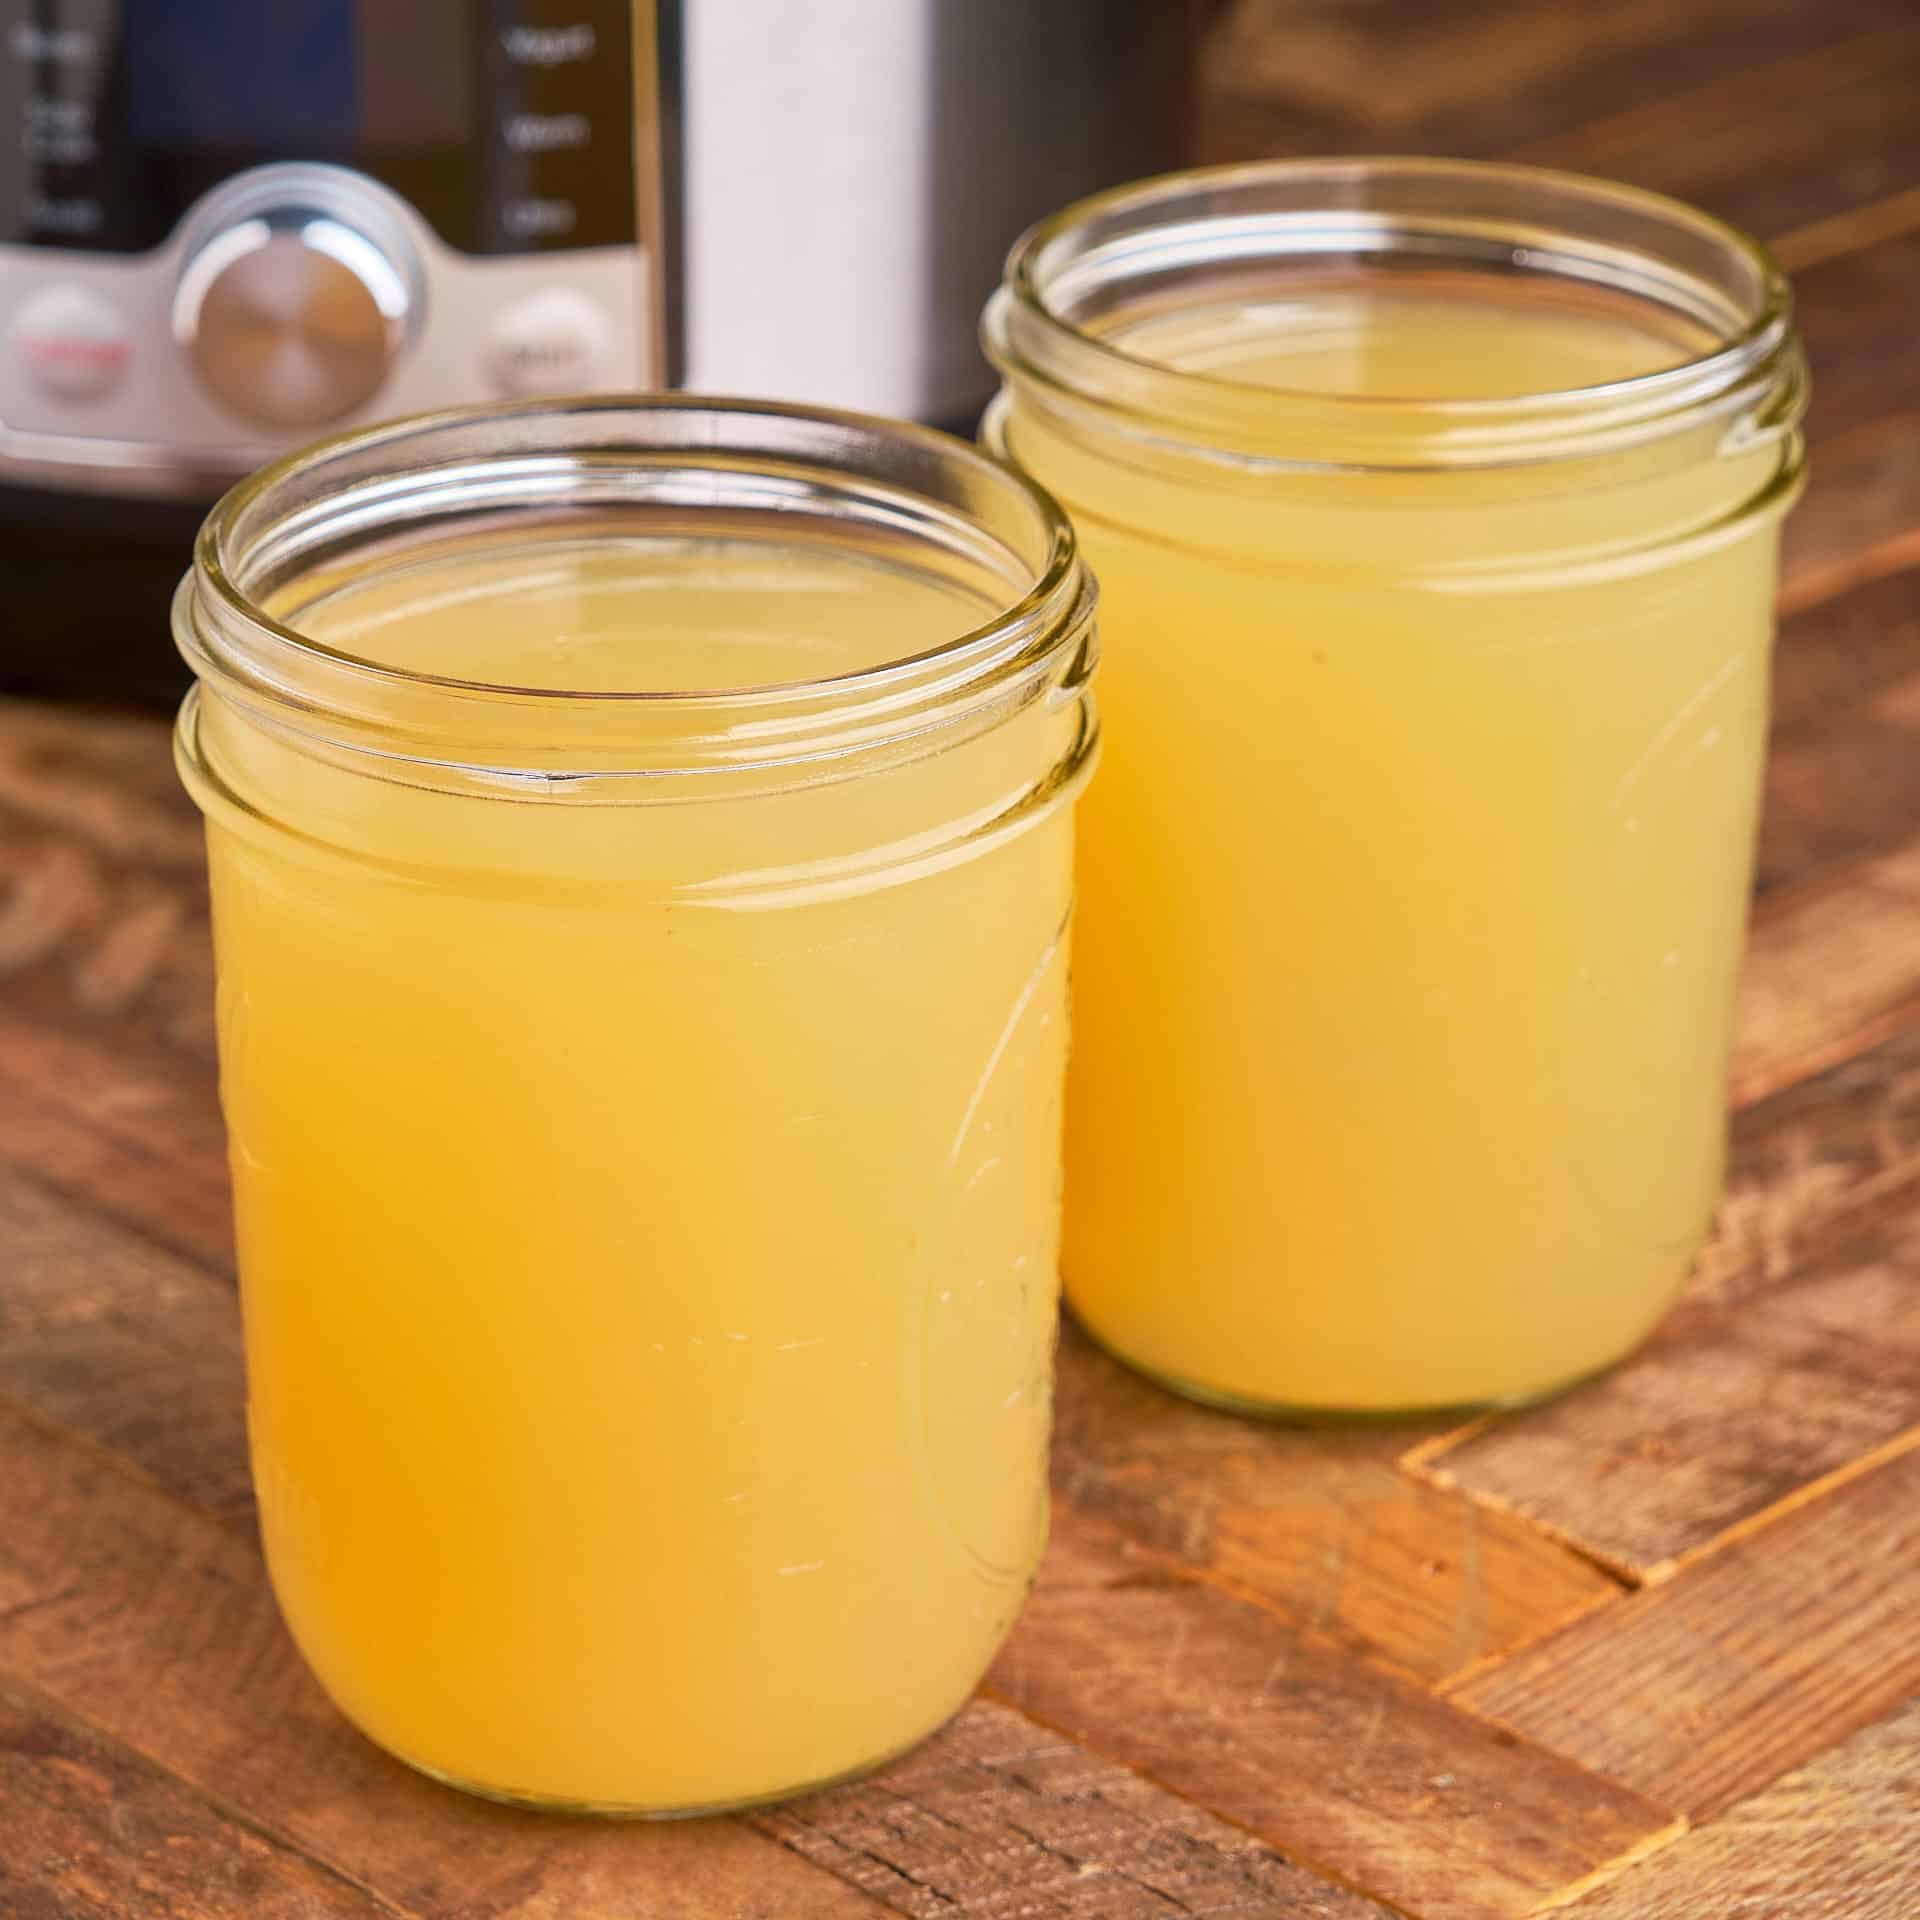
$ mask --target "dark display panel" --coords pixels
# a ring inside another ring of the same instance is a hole
[[[191,204],[234,174],[274,161],[311,160],[348,165],[393,187],[451,247],[482,256],[633,242],[635,238],[634,59],[631,0],[0,0],[0,240],[102,252],[139,253],[163,243]]]

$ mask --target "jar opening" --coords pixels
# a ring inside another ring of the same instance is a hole
[[[1010,382],[1065,412],[1095,408],[1108,428],[1173,445],[1289,465],[1421,466],[1518,462],[1607,451],[1725,414],[1757,431],[1791,429],[1804,401],[1785,278],[1756,244],[1711,217],[1657,195],[1564,173],[1475,162],[1384,159],[1271,163],[1176,174],[1084,200],[1031,230],[1016,246],[984,327],[985,347]]]
[[[897,743],[1025,697],[1057,677],[1087,627],[1092,593],[1063,514],[1040,490],[990,456],[939,433],[846,414],[670,396],[466,410],[408,420],[325,443],[243,481],[209,516],[176,608],[177,641],[200,677],[218,696],[339,745],[421,761],[600,774],[766,766]]]

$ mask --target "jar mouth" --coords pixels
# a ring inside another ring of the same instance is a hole
[[[1017,242],[983,322],[983,345],[1006,379],[1069,411],[1097,406],[1105,425],[1148,439],[1273,465],[1406,467],[1495,464],[1607,452],[1725,413],[1753,433],[1788,431],[1804,410],[1804,383],[1785,276],[1757,242],[1713,217],[1665,196],[1576,174],[1493,162],[1385,157],[1267,162],[1189,170],[1090,196],[1039,223]],[[1278,276],[1335,267],[1369,277],[1404,270],[1457,271],[1580,289],[1686,326],[1709,341],[1666,367],[1592,385],[1462,397],[1361,393],[1255,382],[1144,357],[1109,335],[1129,313],[1179,310]]]
[[[766,766],[887,746],[1004,706],[1057,678],[1076,649],[1087,652],[1094,593],[1065,514],[1044,491],[995,456],[929,428],[823,409],[668,394],[543,401],[424,414],[330,439],[264,468],[224,495],[204,524],[175,605],[175,641],[206,688],[266,721],[347,747],[439,764],[604,774]],[[291,584],[333,568],[415,555],[423,542],[524,529],[544,521],[702,537],[788,530],[822,541],[859,542],[929,576],[965,584],[991,615],[897,655],[824,675],[714,686],[545,685],[419,669],[331,645],[271,609]]]

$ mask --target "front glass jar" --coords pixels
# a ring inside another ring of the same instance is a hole
[[[1069,1301],[1099,1340],[1175,1387],[1252,1410],[1377,1413],[1538,1397],[1622,1356],[1671,1301],[1708,1226],[1722,1179],[1726,1060],[1766,724],[1778,524],[1801,486],[1804,371],[1780,275],[1749,241],[1678,203],[1576,177],[1465,163],[1360,161],[1267,165],[1177,176],[1081,202],[1020,244],[985,326],[1004,384],[986,433],[1067,506],[1104,588],[1103,702],[1116,744],[1082,827],[1064,1267]]]
[[[684,1812],[771,1798],[869,1766],[926,1734],[964,1700],[1015,1614],[1041,1545],[1056,1264],[1072,804],[1093,755],[1091,590],[1061,515],[1018,475],[944,435],[846,416],[672,399],[429,416],[326,444],[244,483],[213,512],[176,605],[176,637],[199,679],[178,728],[181,769],[207,817],[218,959],[222,1081],[235,1180],[255,1475],[272,1580],[299,1645],[336,1702],[375,1740],[436,1777],[513,1800],[621,1812]]]

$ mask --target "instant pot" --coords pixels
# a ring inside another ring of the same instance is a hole
[[[894,412],[967,430],[990,388],[974,327],[1008,244],[1032,218],[1091,189],[1181,161],[1196,9],[1179,0],[281,0],[0,0],[0,687],[163,695],[177,687],[165,608],[205,506],[237,475],[287,447],[380,417],[499,396],[681,385]]]

